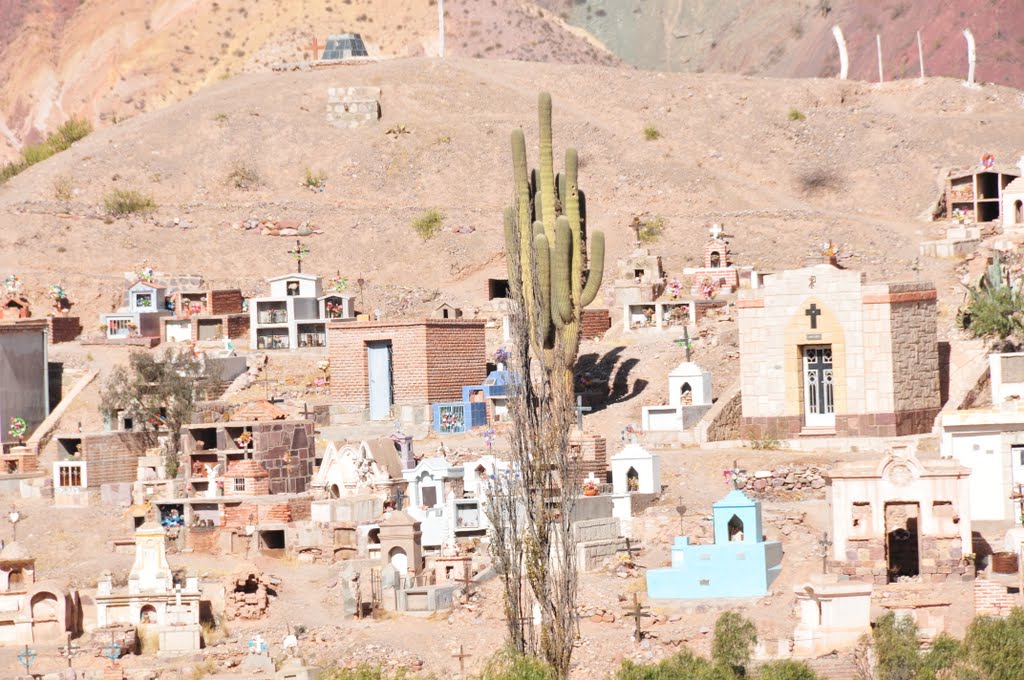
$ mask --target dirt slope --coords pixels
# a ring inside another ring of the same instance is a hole
[[[983,2],[971,0],[815,0],[807,3],[788,0],[718,0],[709,3],[686,0],[537,0],[541,4],[591,32],[628,63],[649,69],[740,73],[789,77],[835,76],[839,69],[838,52],[830,30],[837,24],[843,28],[850,55],[850,78],[878,81],[876,34],[881,34],[885,79],[917,77],[919,72],[916,33],[920,29],[927,75],[966,77],[966,43],[960,31],[971,28],[978,42],[978,80],[1024,88],[1024,34],[1019,18],[1024,6],[1022,0]]]
[[[176,102],[235,73],[267,70],[271,63],[311,57],[310,42],[315,35],[321,46],[329,33],[360,32],[372,55],[382,57],[437,53],[437,11],[435,2],[425,3],[420,0],[159,0],[0,0],[0,139],[0,161],[14,157],[22,144],[37,140],[72,115],[82,115],[102,125]],[[618,61],[582,32],[525,0],[449,0],[446,4],[446,49],[449,55],[610,64]]]
[[[363,307],[395,315],[435,297],[434,290],[470,309],[482,303],[485,277],[502,269],[500,213],[510,194],[509,130],[525,125],[531,151],[536,148],[536,94],[541,88],[553,91],[558,154],[569,144],[578,146],[592,227],[605,229],[610,243],[609,269],[628,246],[630,217],[643,211],[664,216],[669,228],[657,248],[674,274],[697,258],[710,221],[722,221],[733,238],[737,262],[767,270],[796,265],[828,238],[844,244],[845,264],[879,276],[909,277],[919,241],[941,229],[917,217],[936,200],[940,168],[974,162],[984,150],[1009,161],[1024,151],[1024,123],[1017,91],[993,86],[971,91],[953,80],[904,81],[880,86],[830,80],[766,80],[740,77],[650,73],[611,68],[465,59],[445,61],[418,58],[304,73],[252,73],[221,82],[183,102],[100,131],[0,187],[0,231],[7,241],[0,253],[0,271],[19,271],[37,304],[44,304],[45,286],[62,278],[86,319],[117,304],[120,274],[144,262],[166,272],[198,273],[215,282],[257,290],[263,278],[290,269],[289,241],[231,227],[249,216],[313,221],[327,233],[306,240],[312,251],[303,270],[365,278],[373,286],[403,286],[409,289],[367,298]],[[383,118],[378,125],[348,130],[327,126],[323,115],[326,87],[359,84],[381,86]],[[149,193],[161,207],[152,217],[103,222],[102,197],[117,187]],[[411,221],[432,206],[446,212],[445,227],[473,227],[470,234],[445,233],[425,244],[412,232]],[[253,165],[262,183],[253,191],[237,190],[227,179],[238,162]],[[306,166],[327,173],[327,190],[315,194],[300,185]],[[67,205],[55,199],[53,182],[62,176],[71,180],[76,198]],[[643,126],[654,125],[664,137],[645,142]],[[384,132],[400,122],[412,132],[395,137]],[[167,227],[176,217],[195,228]],[[790,121],[793,108],[807,119]]]

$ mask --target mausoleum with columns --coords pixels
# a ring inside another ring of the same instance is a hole
[[[744,437],[793,437],[802,435],[895,436],[929,432],[941,406],[938,345],[936,331],[936,288],[928,282],[868,283],[864,273],[840,269],[831,264],[819,264],[769,275],[761,288],[741,291],[737,302],[741,367],[742,430]]]

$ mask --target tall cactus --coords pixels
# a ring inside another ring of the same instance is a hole
[[[532,173],[527,168],[525,137],[521,129],[512,133],[515,205],[505,213],[506,245],[508,252],[517,251],[520,257],[508,259],[510,285],[514,296],[521,289],[530,325],[531,344],[536,355],[543,355],[552,369],[558,368],[571,387],[572,371],[579,349],[582,310],[596,298],[602,281],[604,262],[604,233],[596,230],[587,240],[584,232],[578,178],[578,158],[575,148],[566,149],[564,171],[556,176],[553,167],[552,130],[552,107],[550,93],[541,93],[539,97],[540,147],[540,168]],[[585,243],[589,239],[592,257],[586,258]]]

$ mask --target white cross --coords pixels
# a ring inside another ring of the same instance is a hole
[[[709,230],[710,235],[713,239],[718,240],[723,232],[724,231],[720,224],[714,223]]]
[[[589,472],[585,480],[586,483],[590,483],[597,484],[598,482],[597,478],[593,472]]]
[[[182,588],[180,584],[176,584],[174,587],[175,595],[175,603],[177,607],[181,607],[181,596]]]

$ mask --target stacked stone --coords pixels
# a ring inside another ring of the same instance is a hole
[[[762,498],[768,498],[779,495],[796,493],[811,494],[819,497],[823,495],[826,484],[825,475],[830,467],[790,464],[778,466],[772,470],[750,471],[743,471],[736,478],[738,487],[749,495]]]
[[[332,87],[327,89],[326,119],[328,123],[336,127],[355,127],[377,122],[380,116],[380,103],[381,89],[374,87],[359,87],[337,88]]]
[[[248,219],[233,223],[232,228],[240,230],[250,231],[257,230],[261,235],[268,236],[293,237],[306,237],[324,233],[322,229],[317,227],[308,221],[290,220],[286,219],[274,220],[267,218],[248,218]]]
[[[261,619],[268,615],[269,601],[266,581],[262,573],[242,573],[229,579],[226,587],[224,616],[226,620],[242,619],[247,620]],[[256,584],[255,592],[248,593],[243,591],[251,580]]]

